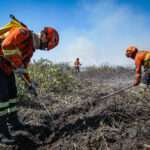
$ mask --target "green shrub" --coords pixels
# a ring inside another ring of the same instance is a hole
[[[32,80],[33,80],[37,83],[39,91],[38,89],[38,94],[42,94],[50,92],[65,93],[73,91],[77,84],[76,84],[77,82],[71,72],[67,72],[62,69],[62,65],[60,64],[54,64],[50,61],[48,60],[42,59],[36,62],[35,60],[30,66],[29,65],[28,71],[30,75]],[[26,93],[26,88],[21,79],[17,78],[18,90],[21,95],[25,93]]]

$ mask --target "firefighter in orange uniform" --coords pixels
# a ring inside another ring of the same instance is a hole
[[[146,50],[148,51],[144,50],[145,51],[139,51],[138,48],[134,47],[135,46],[131,46],[127,48],[126,52],[126,56],[132,59],[134,59],[136,68],[136,78],[134,83],[134,87],[135,86],[139,85],[141,81],[142,71],[142,65],[144,68],[144,73],[143,80],[144,84],[148,85],[149,87],[150,83],[150,51]]]
[[[75,70],[78,72],[80,72],[80,68],[81,64],[79,58],[76,58],[75,62],[74,63]]]
[[[12,135],[11,131],[14,131],[18,129],[20,124],[17,114],[16,104],[17,104],[16,98],[17,96],[17,91],[15,79],[14,75],[14,71],[27,80],[30,85],[30,89],[34,91],[35,91],[35,87],[30,78],[29,75],[26,71],[26,69],[29,63],[32,56],[36,49],[46,50],[50,50],[57,46],[59,41],[59,37],[58,32],[54,29],[50,27],[46,27],[39,33],[41,34],[37,34],[31,31],[26,27],[22,27],[20,28],[14,28],[8,32],[7,36],[4,38],[0,38],[1,39],[0,56],[0,106],[0,141],[1,143],[10,144],[15,142],[15,141]]]

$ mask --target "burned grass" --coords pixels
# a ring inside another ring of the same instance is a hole
[[[136,87],[103,100],[102,97],[127,85],[132,82],[133,76],[133,72],[128,71],[116,71],[112,73],[112,71],[108,70],[101,72],[93,73],[88,75],[84,72],[79,75],[81,76],[75,75],[74,81],[76,81],[75,86],[71,91],[64,92],[54,91],[50,89],[43,95],[44,91],[40,92],[39,98],[31,97],[27,97],[21,98],[18,106],[20,119],[22,120],[25,126],[24,135],[23,133],[16,136],[16,144],[12,146],[4,146],[4,149],[13,150],[85,150],[143,150],[148,149],[150,142],[150,95],[149,90],[144,91],[143,87]],[[41,103],[45,104],[50,113],[50,117],[46,112],[42,106]],[[66,84],[73,87],[73,81],[71,84]],[[110,78],[107,76],[108,72],[110,72]]]

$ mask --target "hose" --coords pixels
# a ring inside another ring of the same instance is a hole
[[[128,86],[117,91],[111,93],[107,95],[100,98],[102,100],[115,95],[120,93],[133,87],[135,86],[133,85],[129,85],[131,86]]]

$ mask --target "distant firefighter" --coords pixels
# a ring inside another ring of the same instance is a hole
[[[74,63],[75,70],[76,72],[80,72],[80,68],[81,64],[79,58],[76,58],[75,62]]]
[[[136,68],[136,78],[134,84],[134,86],[136,86],[140,84],[141,80],[142,70],[142,65],[144,68],[144,70],[143,83],[149,86],[150,86],[150,51],[147,50],[139,51],[138,48],[134,47],[135,46],[131,46],[127,48],[126,52],[126,56],[132,59],[134,59]]]

